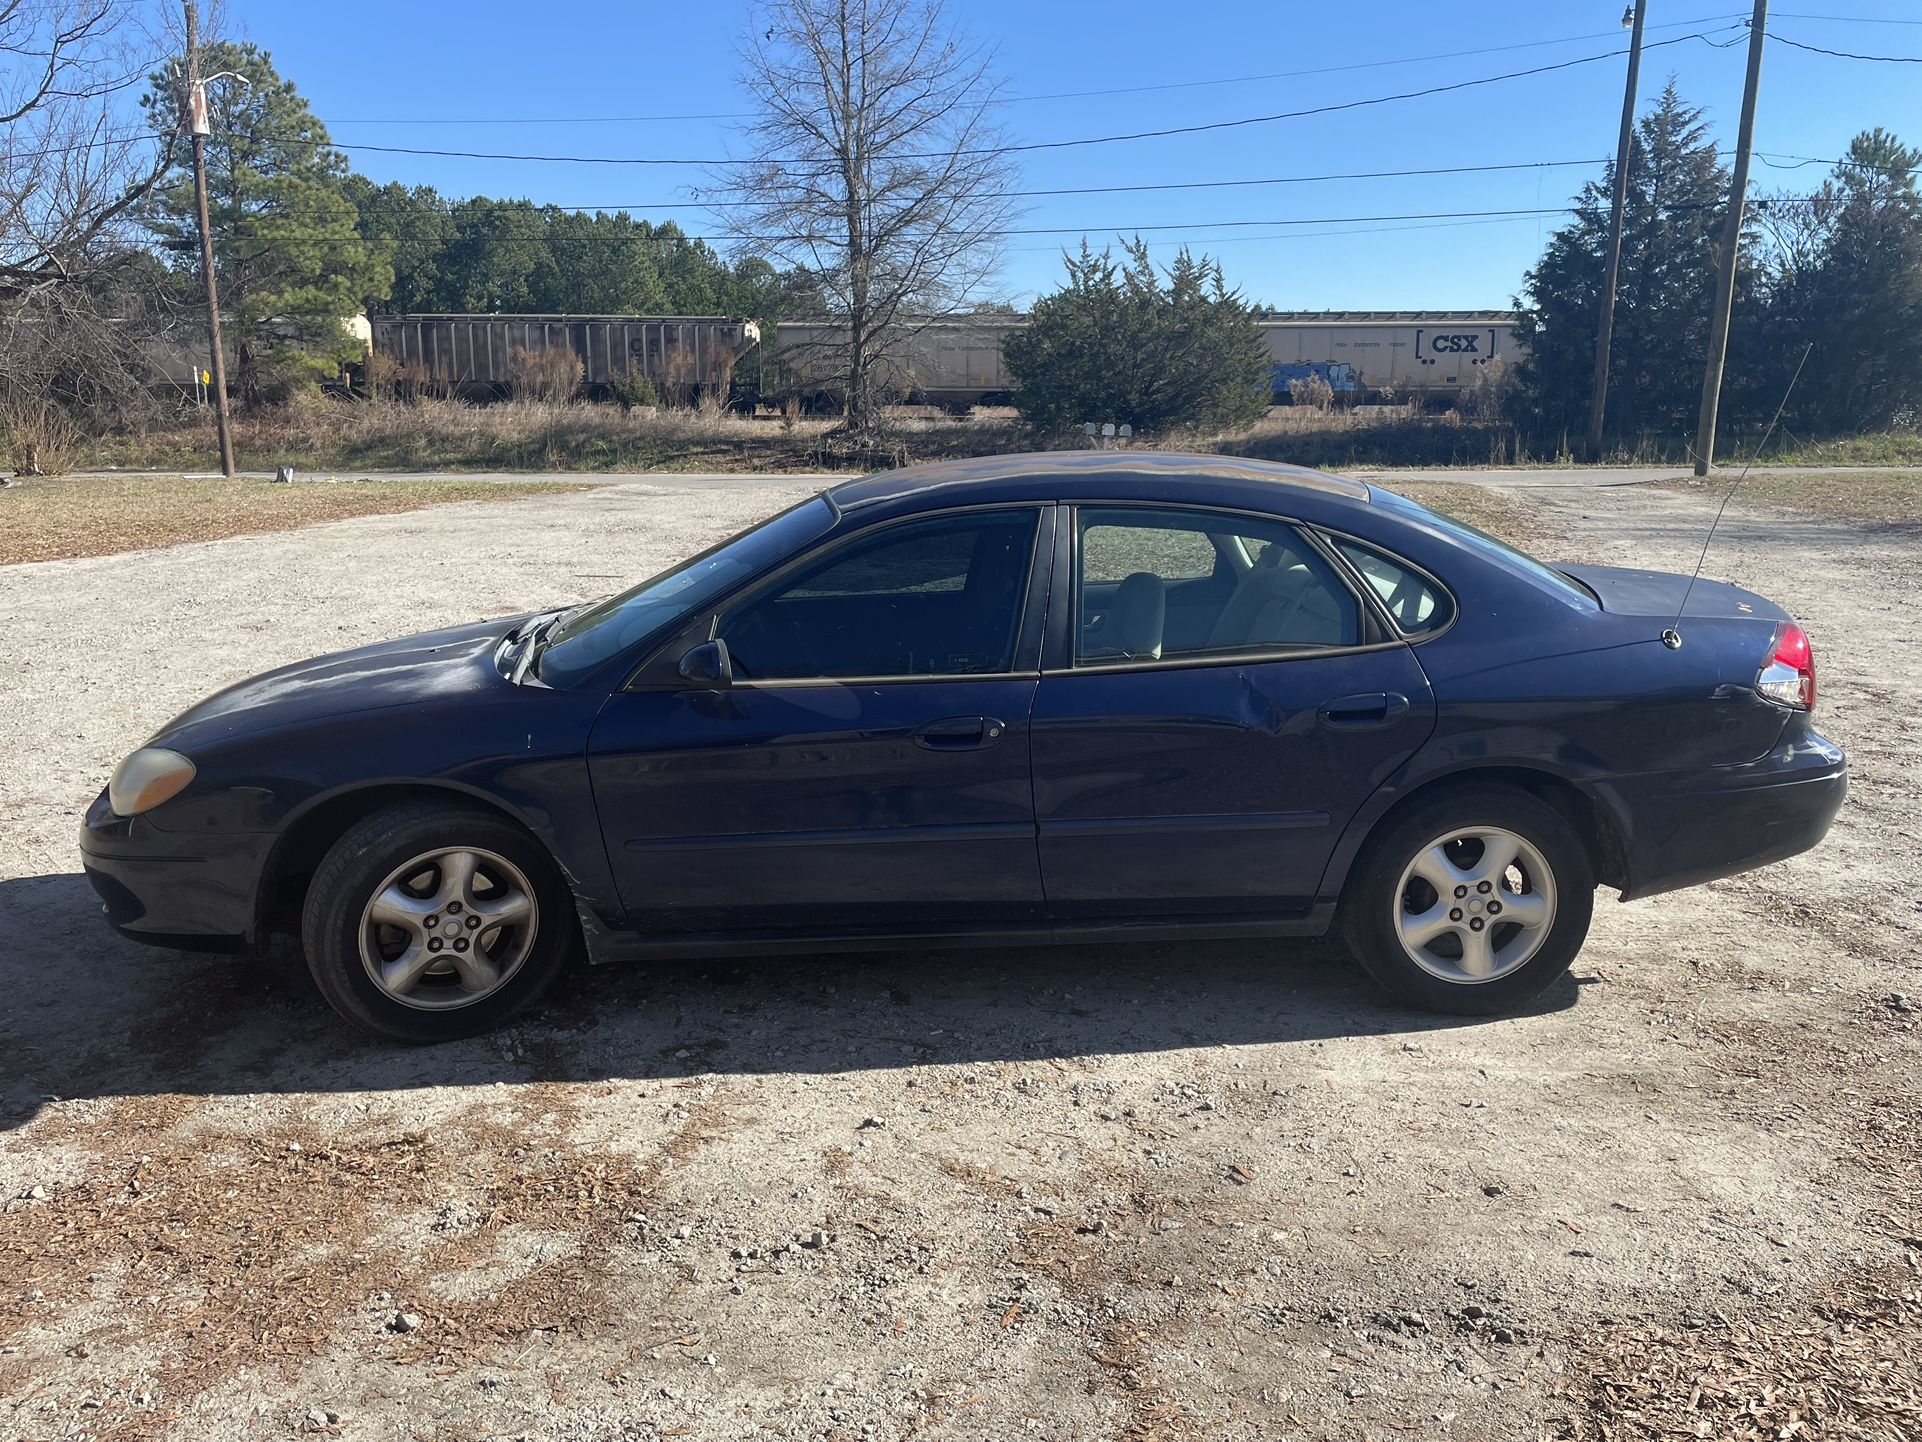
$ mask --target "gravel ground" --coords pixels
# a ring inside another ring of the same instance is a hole
[[[1852,749],[1857,789],[1825,848],[1754,875],[1624,908],[1604,904],[1576,972],[1525,1016],[1471,1023],[1389,1009],[1328,944],[1225,944],[828,958],[579,972],[538,1015],[496,1036],[422,1052],[365,1043],[325,1011],[290,952],[257,965],[152,952],[112,938],[77,871],[73,829],[115,759],[196,696],[272,664],[404,631],[601,593],[800,493],[765,481],[738,488],[644,485],[389,516],[123,556],[0,568],[10,644],[0,726],[0,1438],[250,1438],[1267,1438],[1653,1436],[1674,1412],[1678,1436],[1914,1436],[1918,1124],[1916,841],[1922,826],[1922,643],[1912,534],[1732,508],[1708,570],[1777,598],[1809,623],[1823,668],[1822,726]],[[1547,553],[1686,568],[1712,503],[1682,492],[1529,492]]]

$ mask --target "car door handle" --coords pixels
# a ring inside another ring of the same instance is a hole
[[[914,731],[914,739],[918,745],[931,750],[957,750],[986,747],[997,743],[1006,732],[1005,723],[993,717],[974,716],[943,718],[926,724]]]
[[[1366,729],[1388,725],[1408,712],[1410,703],[1407,697],[1399,693],[1378,692],[1353,694],[1331,700],[1319,708],[1318,715],[1325,724],[1353,729]]]

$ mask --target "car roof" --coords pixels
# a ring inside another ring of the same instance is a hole
[[[1156,493],[1156,481],[1213,481],[1216,487],[1178,493],[1197,502],[1273,504],[1295,498],[1368,504],[1371,489],[1363,483],[1299,467],[1221,455],[1150,451],[1108,451],[1091,450],[1007,454],[918,465],[877,473],[830,487],[824,494],[843,512],[912,504],[923,499],[952,502],[1085,498],[1142,499]]]

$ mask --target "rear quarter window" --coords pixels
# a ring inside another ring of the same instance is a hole
[[[1445,628],[1455,616],[1454,603],[1445,590],[1408,562],[1347,537],[1331,536],[1329,540],[1384,606],[1397,628],[1406,636],[1428,636]]]

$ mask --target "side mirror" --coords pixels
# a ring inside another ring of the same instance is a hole
[[[733,685],[734,676],[730,653],[724,640],[714,639],[696,645],[684,654],[679,663],[678,672],[683,679],[708,687],[723,688]]]

